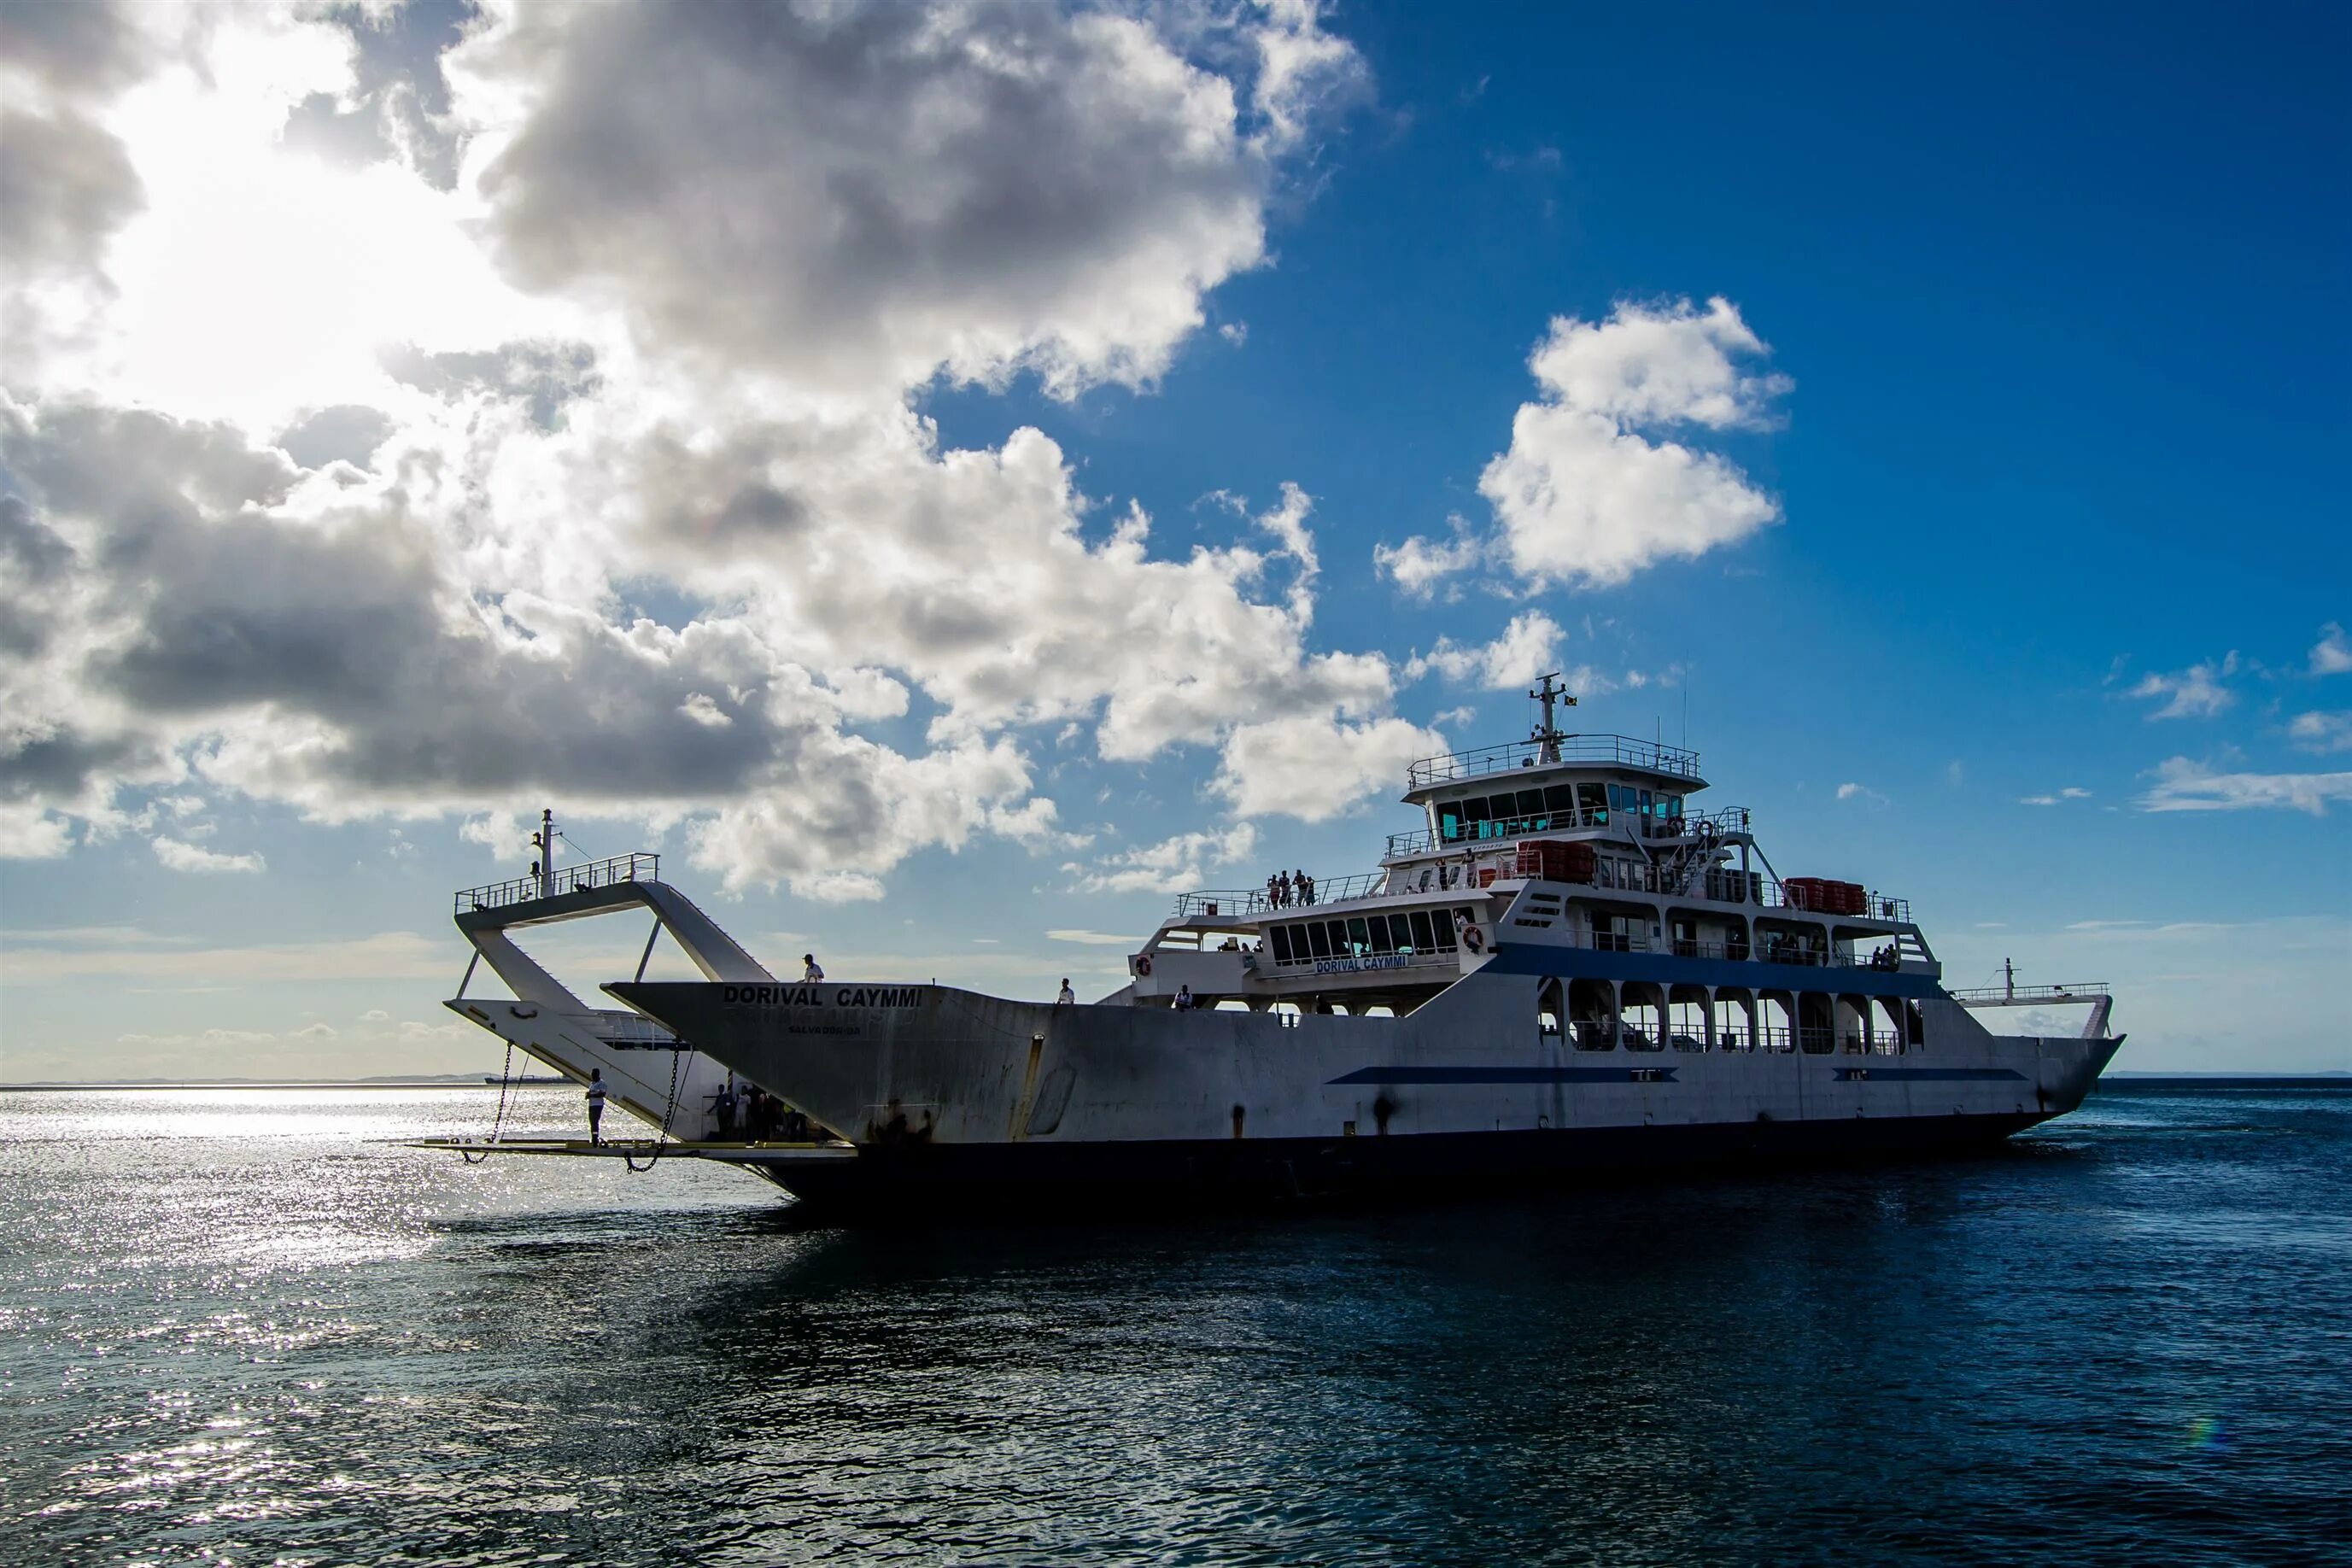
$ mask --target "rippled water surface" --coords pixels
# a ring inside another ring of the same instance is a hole
[[[0,1095],[0,1562],[2238,1562],[2345,1561],[2352,1521],[2352,1089],[2108,1090],[2079,1114],[1980,1160],[1918,1166],[1596,1188],[1538,1203],[1103,1226],[850,1233],[796,1226],[788,1203],[747,1176],[678,1163],[637,1177],[608,1163],[509,1157],[476,1168],[385,1140],[487,1128],[493,1103],[482,1091],[168,1091]],[[575,1094],[527,1095],[525,1121],[568,1126]]]

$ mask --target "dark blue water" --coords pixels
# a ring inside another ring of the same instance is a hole
[[[783,1201],[744,1176],[679,1164],[643,1176],[585,1163],[509,1158],[478,1168],[373,1140],[488,1126],[481,1092],[197,1092],[0,1096],[0,1560],[19,1563],[598,1562],[2219,1563],[2345,1560],[2352,1520],[2352,1089],[2105,1093],[2075,1117],[1974,1162],[1764,1178],[1611,1184],[1541,1203],[1169,1224],[861,1234],[799,1228]],[[525,1121],[569,1116],[572,1095],[536,1097]]]

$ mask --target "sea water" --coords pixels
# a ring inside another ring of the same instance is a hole
[[[637,1175],[613,1163],[507,1156],[475,1167],[391,1140],[488,1130],[497,1095],[480,1090],[20,1092],[0,1095],[0,1561],[20,1563],[2202,1563],[2347,1561],[2352,1516],[2352,1089],[2111,1085],[2080,1112],[1978,1159],[1773,1174],[1598,1183],[1538,1200],[1066,1226],[1047,1205],[986,1226],[850,1232],[803,1225],[781,1194],[741,1173],[675,1161]],[[513,1131],[570,1131],[576,1092],[524,1091]]]

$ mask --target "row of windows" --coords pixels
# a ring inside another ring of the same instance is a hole
[[[1266,928],[1266,939],[1277,964],[1307,963],[1329,960],[1454,952],[1456,921],[1471,920],[1470,910],[1440,909],[1279,924]]]
[[[1497,793],[1490,795],[1440,803],[1437,808],[1440,840],[1452,841],[1503,837],[1559,827],[1604,826],[1612,811],[1654,819],[1679,828],[1685,798],[1614,784],[1586,782]]]

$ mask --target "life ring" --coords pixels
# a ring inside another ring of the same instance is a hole
[[[1467,951],[1473,953],[1484,952],[1485,938],[1480,928],[1475,923],[1465,926],[1463,932],[1463,942]]]
[[[1139,977],[1149,977],[1152,969],[1152,962],[1149,953],[1139,953],[1134,957],[1134,971]]]

